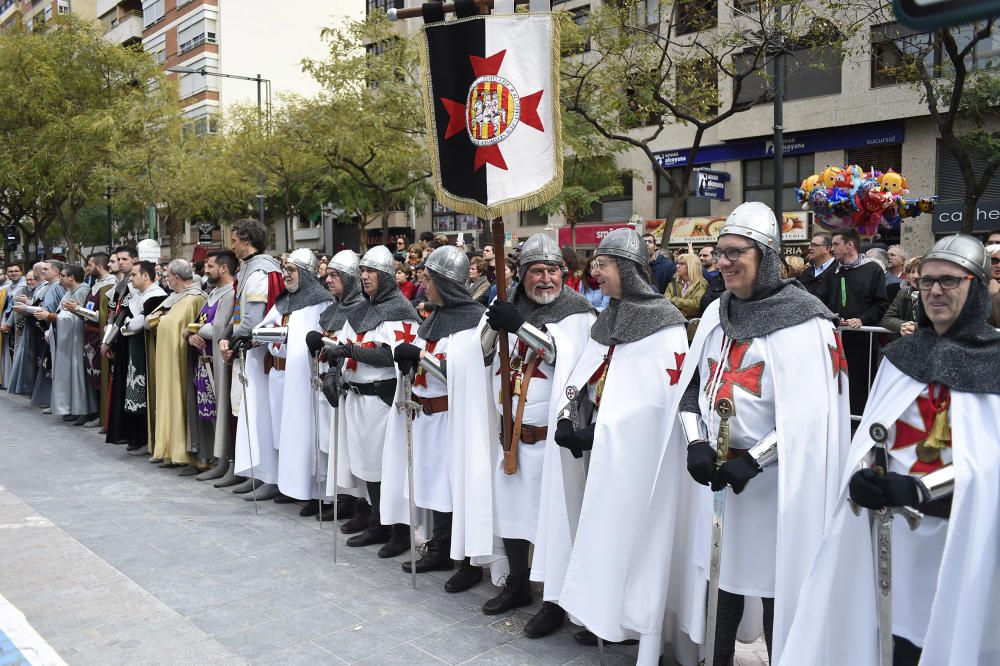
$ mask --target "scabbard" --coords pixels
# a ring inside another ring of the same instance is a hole
[[[508,475],[515,475],[518,471],[518,441],[511,441],[509,448],[504,449],[503,454],[504,473]]]

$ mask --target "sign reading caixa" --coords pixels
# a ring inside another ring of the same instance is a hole
[[[939,234],[960,233],[962,224],[964,203],[960,201],[940,201],[936,203],[933,215],[932,228],[933,233]],[[973,231],[977,233],[1000,230],[1000,199],[983,199],[978,202],[976,212],[976,218],[973,225]]]

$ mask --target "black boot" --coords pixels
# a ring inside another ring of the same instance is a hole
[[[317,516],[318,520],[326,521],[330,521],[334,520],[334,503],[330,502],[323,502],[321,512]],[[338,514],[338,520],[340,517]]]
[[[369,525],[371,517],[371,509],[368,503],[363,499],[358,499],[354,514],[351,519],[341,526],[341,532],[345,534],[353,534],[364,531]]]
[[[458,572],[445,583],[444,590],[450,593],[456,593],[465,591],[482,581],[483,575],[483,568],[478,566],[472,566],[469,558],[465,558]]]
[[[344,494],[339,494],[336,499],[337,503],[337,520],[348,520],[354,516],[356,507],[360,502],[356,497]]]
[[[310,500],[303,506],[299,513],[300,517],[310,517],[318,515],[320,510],[319,507],[319,502],[314,500]]]
[[[504,587],[497,596],[485,602],[482,608],[483,613],[487,615],[497,615],[513,609],[530,605],[533,601],[532,589],[527,575],[510,573],[505,579]]]
[[[524,626],[524,633],[529,638],[539,638],[547,636],[553,633],[559,629],[565,621],[566,615],[565,611],[559,606],[552,602],[544,601],[540,609]]]
[[[438,570],[444,571],[451,570],[454,566],[449,554],[450,547],[449,543],[432,539],[425,544],[426,550],[416,562],[416,573],[422,573]],[[406,561],[402,563],[402,570],[407,573],[411,573],[411,561]]]
[[[391,532],[391,527],[387,526],[383,526],[373,521],[372,523],[365,531],[350,538],[346,541],[346,545],[350,547],[361,547],[373,544],[382,544],[386,543],[390,540]]]
[[[379,558],[384,559],[391,558],[406,552],[410,549],[410,530],[408,525],[404,524],[393,524],[391,530],[391,536],[388,542],[379,550],[377,554]]]

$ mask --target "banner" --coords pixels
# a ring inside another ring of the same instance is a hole
[[[555,196],[562,188],[562,152],[558,98],[560,57],[558,24],[548,12],[523,14],[475,16],[423,25],[422,59],[426,74],[424,105],[428,123],[433,176],[437,199],[456,211],[489,219],[534,208]]]

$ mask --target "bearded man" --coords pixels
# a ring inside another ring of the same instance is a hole
[[[57,317],[65,290],[60,283],[60,276],[64,263],[54,260],[39,263],[39,275],[44,283],[36,289],[32,305],[40,309],[33,314],[33,326],[32,333],[35,337],[36,361],[35,381],[31,394],[31,405],[37,407],[41,407],[44,414],[52,414],[51,403],[54,336],[51,325]]]
[[[84,359],[88,382],[91,388],[97,395],[97,417],[84,425],[88,427],[106,426],[107,406],[110,371],[108,360],[100,351],[102,335],[108,319],[108,309],[109,297],[117,283],[116,277],[110,272],[110,256],[103,252],[97,252],[88,257],[86,268],[92,282],[86,302],[76,309],[74,313],[83,318],[85,326]]]
[[[76,425],[82,425],[96,416],[97,408],[97,396],[88,383],[84,363],[84,344],[85,340],[84,321],[73,313],[89,296],[90,288],[84,281],[84,272],[82,266],[66,264],[61,271],[61,283],[66,293],[60,305],[60,312],[55,316],[52,403],[52,413]]]

